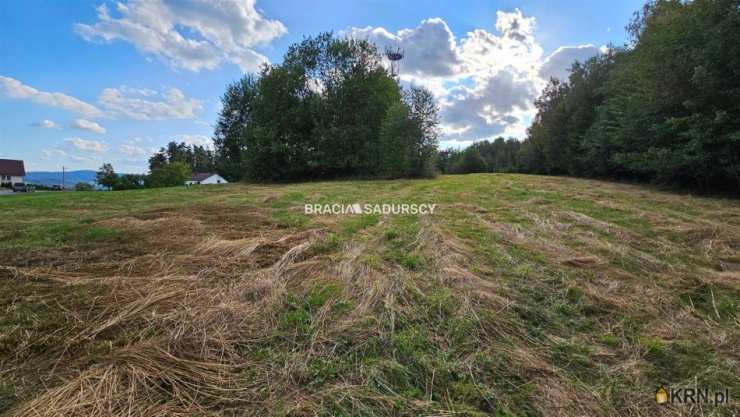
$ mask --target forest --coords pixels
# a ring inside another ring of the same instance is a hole
[[[631,180],[676,185],[702,191],[740,189],[740,40],[740,3],[736,0],[699,0],[691,2],[671,1],[648,2],[634,17],[627,27],[633,43],[623,47],[611,47],[607,53],[573,65],[567,81],[552,80],[536,102],[538,113],[519,152],[517,161],[519,172]]]
[[[659,1],[647,3],[626,27],[633,42],[623,47],[610,46],[606,53],[572,65],[569,78],[565,80],[552,79],[535,103],[537,114],[524,141],[497,139],[493,142],[481,141],[463,150],[442,150],[437,161],[439,171],[444,173],[509,172],[572,176],[656,183],[703,191],[740,190],[740,2],[733,0],[698,0],[693,2]]]

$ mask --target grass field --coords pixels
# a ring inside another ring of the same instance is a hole
[[[669,194],[644,187],[574,179],[498,174],[441,177],[435,180],[326,182],[283,185],[239,185],[96,193],[40,193],[0,198],[0,331],[0,414],[24,416],[454,416],[730,416],[740,412],[740,201]],[[433,216],[389,215],[304,215],[303,204],[358,203],[438,203]],[[721,406],[656,405],[653,395],[659,384],[729,390],[732,403]]]

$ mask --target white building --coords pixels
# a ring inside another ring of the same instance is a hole
[[[215,173],[194,173],[189,181],[186,181],[185,185],[208,184],[225,184],[229,182],[219,175]]]
[[[24,183],[25,172],[24,163],[22,160],[18,160],[0,159],[0,184],[7,184]]]

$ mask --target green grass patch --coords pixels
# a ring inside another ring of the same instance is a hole
[[[112,238],[116,237],[120,235],[120,231],[111,228],[99,227],[89,227],[84,233],[84,239],[94,241],[99,240],[103,240]]]
[[[350,216],[345,220],[340,223],[341,231],[342,236],[350,237],[362,230],[377,224],[380,216],[372,214],[364,214],[362,215],[354,215]]]
[[[314,324],[314,319],[319,310],[327,303],[331,301],[330,312],[334,317],[338,317],[351,310],[353,303],[349,300],[342,297],[342,289],[339,285],[331,283],[314,285],[305,294],[289,293],[286,297],[285,302],[278,313],[279,321],[281,329],[290,331],[302,336],[307,336],[310,334]]]
[[[326,238],[312,245],[312,251],[316,254],[326,254],[336,252],[340,247],[344,239],[338,235],[330,233]]]
[[[725,286],[717,285],[707,285],[705,284],[683,294],[679,297],[680,301],[683,305],[690,305],[701,317],[726,323],[733,323],[740,313],[740,291]]]

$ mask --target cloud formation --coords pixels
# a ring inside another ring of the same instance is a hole
[[[583,60],[598,53],[599,49],[592,45],[560,48],[543,60],[544,51],[534,35],[536,20],[517,9],[509,12],[497,11],[494,33],[480,27],[457,40],[444,20],[437,18],[424,20],[415,28],[403,29],[393,33],[382,27],[349,28],[341,33],[357,38],[371,40],[382,49],[389,45],[399,45],[406,53],[401,63],[401,81],[425,86],[433,92],[440,102],[443,135],[442,140],[466,142],[491,138],[501,135],[524,136],[527,125],[535,114],[534,101],[551,75],[563,77],[573,60]]]
[[[218,1],[196,0],[188,1],[166,0],[133,0],[116,4],[117,17],[112,15],[105,3],[97,7],[97,21],[92,24],[78,23],[74,28],[85,40],[111,42],[117,40],[129,42],[142,51],[160,57],[174,67],[195,71],[203,69],[213,69],[225,62],[237,64],[245,71],[253,71],[266,61],[266,57],[256,51],[255,47],[266,44],[288,32],[280,21],[265,19],[255,7],[255,0],[224,0]]]
[[[418,76],[449,77],[457,74],[461,63],[458,54],[455,37],[445,21],[440,18],[431,18],[422,21],[420,25],[412,29],[403,29],[394,34],[383,28],[366,27],[362,28],[351,28],[341,33],[357,39],[364,39],[374,43],[383,52],[386,47],[399,47],[404,50],[404,57],[402,61],[402,73]]]
[[[153,153],[142,147],[129,143],[124,143],[119,146],[119,152],[125,155],[130,158],[140,158],[145,157]]]
[[[181,134],[179,135],[175,135],[173,139],[177,142],[183,142],[189,145],[194,146],[201,146],[207,149],[213,149],[213,139],[205,135],[195,134]]]
[[[96,160],[88,156],[82,156],[69,153],[61,149],[55,148],[50,149],[46,148],[41,150],[41,155],[40,159],[46,161],[52,160],[56,163],[65,161],[80,162],[92,162]]]
[[[19,81],[10,77],[0,76],[0,94],[6,97],[17,99],[27,99],[36,103],[65,109],[92,118],[102,116],[101,110],[90,104],[65,94],[57,92],[47,92],[38,90]]]
[[[188,119],[195,118],[198,111],[202,109],[202,105],[199,100],[186,97],[182,90],[171,88],[163,92],[156,92],[152,90],[135,90],[122,87],[120,88],[107,88],[102,91],[99,99],[100,105],[113,115],[138,120],[157,120]]]
[[[560,47],[546,58],[539,72],[540,77],[547,80],[554,78],[561,80],[567,80],[569,74],[569,70],[574,61],[584,62],[590,58],[601,53],[601,48],[591,44],[586,45],[574,46],[568,46]]]
[[[51,120],[46,119],[39,122],[33,123],[30,125],[33,126],[38,127],[46,129],[61,129],[61,126],[60,126],[53,121]]]
[[[81,151],[97,153],[102,153],[107,150],[107,146],[103,143],[98,141],[81,139],[82,138],[69,138],[64,140],[65,144],[74,148]]]
[[[81,118],[78,118],[73,122],[72,127],[79,129],[92,131],[93,132],[102,134],[106,133],[106,129],[98,123]]]
[[[152,120],[197,119],[197,111],[202,110],[202,102],[194,98],[189,98],[180,90],[176,88],[170,88],[161,92],[149,89],[137,89],[124,86],[116,88],[107,88],[102,91],[98,99],[98,107],[67,95],[60,93],[45,92],[24,84],[12,78],[0,76],[0,96],[17,99],[27,99],[39,104],[62,108],[90,118],[106,117],[119,119]],[[71,127],[88,130],[98,133],[105,133],[106,129],[97,123],[83,118],[78,118]],[[49,120],[38,123],[38,127],[53,128],[59,127]]]

